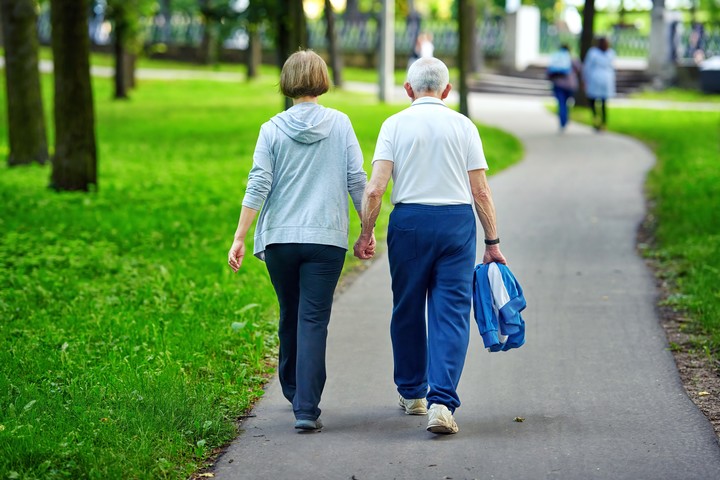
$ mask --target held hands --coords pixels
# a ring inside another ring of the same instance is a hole
[[[237,273],[241,266],[245,255],[245,248],[244,241],[239,240],[235,239],[228,253],[228,264],[233,271]]]
[[[375,249],[376,243],[374,233],[367,235],[363,235],[362,233],[354,245],[354,255],[358,258],[362,260],[367,260],[373,257],[375,253]]]

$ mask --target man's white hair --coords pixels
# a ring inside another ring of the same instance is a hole
[[[416,94],[427,92],[432,92],[436,94],[441,94],[449,83],[449,74],[447,66],[439,59],[432,57],[424,57],[417,60],[409,67],[407,75],[407,81],[410,85]]]

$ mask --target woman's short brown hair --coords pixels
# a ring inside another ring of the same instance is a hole
[[[284,95],[293,99],[305,96],[319,96],[325,93],[329,90],[330,83],[326,64],[322,58],[311,50],[301,50],[292,54],[286,61],[283,66],[280,79],[280,87],[281,91]]]

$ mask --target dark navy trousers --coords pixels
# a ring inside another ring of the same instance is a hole
[[[393,305],[391,328],[394,362],[394,378],[399,394],[408,399],[427,398],[429,405],[436,403],[443,404],[453,411],[461,404],[456,391],[464,365],[469,339],[473,273],[476,251],[476,229],[473,208],[469,205],[431,206],[416,204],[397,204],[391,214],[388,229],[388,255],[392,279]]]
[[[278,332],[280,344],[278,374],[284,396],[292,403],[296,419],[316,420],[321,412],[319,405],[326,378],[325,364],[327,332],[334,292],[344,263],[346,250],[335,246],[315,244],[270,244],[265,251],[266,265],[279,302],[280,315]]]
[[[567,124],[568,120],[568,100],[573,96],[574,92],[571,90],[557,85],[553,85],[553,92],[556,99],[558,103],[558,115],[560,123],[560,126],[564,128]]]

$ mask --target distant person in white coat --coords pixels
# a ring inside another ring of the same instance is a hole
[[[592,110],[594,127],[597,131],[604,130],[607,124],[607,101],[616,95],[616,86],[615,71],[613,64],[616,55],[613,49],[612,50],[606,37],[600,37],[597,42],[597,46],[589,48],[583,63],[582,75],[586,94]],[[600,112],[596,111],[598,100],[600,104]]]

